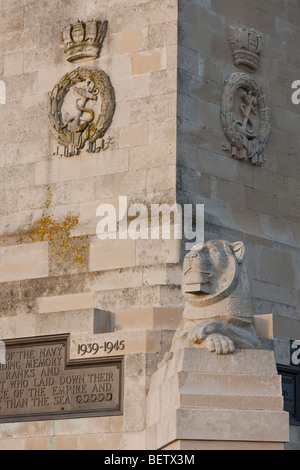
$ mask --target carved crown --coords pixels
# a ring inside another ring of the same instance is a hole
[[[259,65],[260,57],[263,45],[263,37],[260,33],[253,29],[241,28],[236,28],[230,27],[230,42],[232,47],[235,65],[244,69],[248,71],[255,71]]]
[[[98,21],[92,20],[85,22],[79,21],[74,24],[70,24],[64,27],[62,31],[62,40],[65,45],[65,52],[68,62],[76,62],[91,59],[96,59],[99,55],[101,47],[106,35],[108,23],[107,21]]]

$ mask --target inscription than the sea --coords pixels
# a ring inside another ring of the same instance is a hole
[[[122,359],[117,358],[69,360],[67,355],[69,340],[65,334],[53,337],[43,337],[18,340],[10,340],[6,342],[6,364],[0,364],[0,422],[42,419],[56,419],[69,417],[94,416],[114,414],[122,414]]]

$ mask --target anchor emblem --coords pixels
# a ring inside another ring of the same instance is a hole
[[[111,124],[115,108],[115,94],[109,78],[105,72],[101,70],[85,67],[87,68],[79,68],[70,73],[65,75],[55,87],[49,97],[49,117],[52,133],[55,137],[58,143],[54,149],[54,154],[67,156],[78,155],[83,148],[90,152],[99,152],[103,147],[103,142],[100,141],[107,131]]]
[[[257,103],[257,96],[253,95],[251,91],[244,91],[242,95],[242,102],[239,109],[242,117],[244,121],[237,121],[235,126],[238,126],[240,131],[249,139],[253,139],[255,137],[254,130],[254,125],[253,121],[251,117],[251,113],[256,114],[258,101]]]

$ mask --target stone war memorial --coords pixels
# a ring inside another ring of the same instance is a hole
[[[300,450],[300,18],[300,3],[294,0],[0,0],[0,450],[80,450],[181,452],[205,450]]]

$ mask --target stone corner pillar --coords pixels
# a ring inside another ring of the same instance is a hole
[[[281,379],[277,372],[273,351],[263,350],[241,350],[229,355],[218,356],[202,348],[184,348],[175,352],[173,358],[152,375],[147,402],[147,445],[148,449],[177,450],[220,449],[275,450],[283,450],[285,442],[289,442],[289,414],[283,411],[283,401],[281,387]]]

